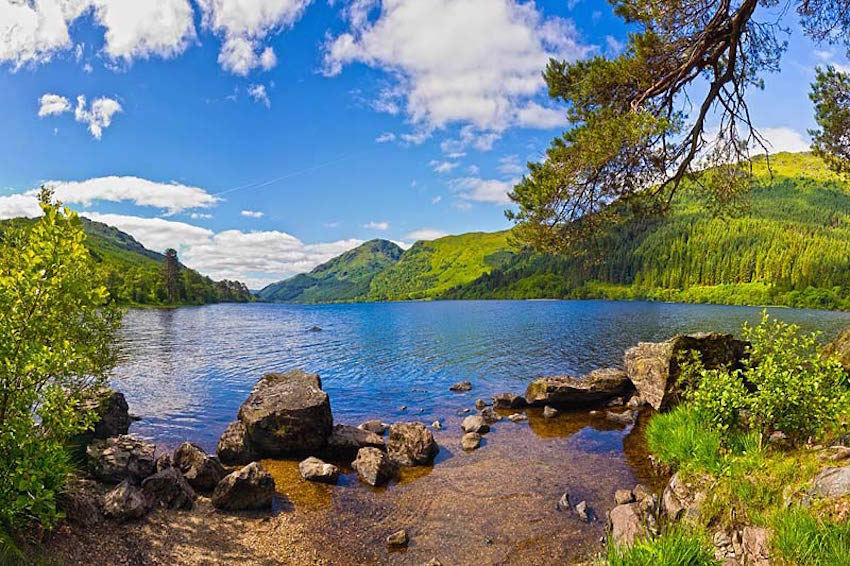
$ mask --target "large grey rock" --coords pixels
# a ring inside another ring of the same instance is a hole
[[[152,507],[158,506],[170,509],[191,509],[196,496],[195,492],[183,476],[176,468],[172,467],[159,472],[145,479],[142,483],[142,490],[148,503]]]
[[[394,468],[387,456],[384,452],[376,448],[367,447],[359,450],[356,458],[352,464],[352,468],[356,471],[360,480],[374,487],[379,486],[386,482],[393,476]]]
[[[405,466],[430,465],[438,453],[439,449],[433,435],[423,424],[415,422],[394,423],[390,428],[387,446],[387,453],[390,461]]]
[[[625,356],[626,373],[636,389],[642,400],[657,410],[667,409],[679,401],[679,390],[677,382],[680,374],[680,356],[687,356],[689,351],[695,351],[700,354],[703,365],[710,369],[722,366],[739,367],[745,355],[748,343],[736,339],[730,334],[708,333],[686,335],[679,335],[660,343],[641,343],[627,350]]]
[[[257,462],[252,462],[238,471],[234,471],[219,482],[212,495],[212,505],[219,509],[231,511],[259,509],[270,509],[275,492],[275,482],[271,475]]]
[[[535,380],[528,385],[525,395],[525,399],[529,404],[539,406],[548,405],[560,408],[581,408],[602,406],[615,397],[620,397],[629,393],[632,388],[631,382],[624,371],[612,368],[604,368],[595,370],[580,378],[567,376],[545,377]]]
[[[156,469],[154,454],[155,446],[127,435],[123,435],[119,437],[93,441],[86,450],[89,471],[93,477],[103,482],[116,484],[121,482],[125,479],[137,484],[145,478],[155,473]]]
[[[74,477],[72,476],[67,483],[64,490],[59,493],[57,497],[60,507],[64,512],[67,520],[85,527],[92,527],[97,525],[103,520],[103,497],[99,489],[103,485],[91,479]]]
[[[219,439],[217,447],[217,454],[221,462],[230,465],[243,465],[249,463],[258,457],[251,444],[245,425],[240,421],[236,421],[229,424]]]
[[[110,491],[104,496],[103,507],[104,516],[117,521],[122,522],[140,518],[148,512],[149,506],[142,490],[125,479],[116,487]]]
[[[227,471],[217,457],[207,455],[201,447],[193,443],[185,442],[175,450],[172,461],[174,467],[178,469],[193,488],[202,491],[209,491],[214,489],[219,482],[227,475]]]
[[[488,432],[490,428],[485,419],[479,415],[469,415],[462,421],[461,426],[462,430],[466,433],[476,433],[483,434]]]
[[[323,448],[332,431],[333,422],[328,395],[322,391],[319,376],[299,370],[294,370],[284,373],[269,373],[257,382],[248,398],[239,409],[238,417],[244,426],[253,451],[258,455],[274,457],[313,452]]]
[[[810,495],[821,497],[842,497],[846,495],[850,495],[850,467],[828,467],[824,469],[815,477],[813,485],[810,491]]]
[[[302,478],[309,481],[332,484],[336,484],[339,478],[339,469],[333,465],[314,457],[310,457],[299,463],[299,472]]]
[[[609,513],[609,526],[611,539],[613,543],[619,546],[630,546],[640,539],[646,538],[648,533],[641,515],[641,511],[639,503],[620,504],[613,508]]]
[[[324,452],[332,456],[343,458],[354,457],[360,448],[367,447],[372,447],[381,449],[385,449],[385,443],[383,437],[375,433],[356,427],[344,425],[335,425],[328,439]]]
[[[846,372],[850,373],[850,328],[848,328],[843,331],[831,342],[825,347],[823,353],[828,356],[833,356],[837,358]]]
[[[106,386],[93,392],[92,397],[82,405],[82,409],[90,409],[94,411],[97,417],[91,433],[93,439],[104,439],[127,434],[131,421],[126,400],[122,393]]]

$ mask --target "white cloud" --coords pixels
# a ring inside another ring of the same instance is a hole
[[[384,143],[391,142],[396,140],[396,135],[391,132],[384,132],[374,139],[378,143]]]
[[[263,46],[263,42],[269,34],[292,26],[302,15],[312,0],[197,0],[203,16],[202,21],[203,26],[223,37],[223,45],[218,59],[223,68],[235,74],[244,76],[258,67],[267,70],[275,66],[277,58],[270,46]]]
[[[442,201],[442,196],[438,195],[435,196],[431,198],[431,204],[435,205]]]
[[[248,93],[251,98],[256,102],[264,104],[268,108],[270,108],[271,104],[270,100],[267,93],[265,85],[261,84],[253,84],[248,87]]]
[[[42,212],[39,206],[37,197],[33,194],[15,194],[4,196],[0,196],[0,219],[6,219],[20,217],[26,217],[31,218],[40,216]]]
[[[511,155],[506,155],[499,159],[499,164],[497,168],[500,173],[507,176],[513,177],[522,173],[526,169],[520,163],[518,155],[515,154]]]
[[[85,96],[81,95],[77,97],[77,105],[75,111],[75,119],[79,122],[88,124],[88,128],[93,137],[99,140],[102,138],[102,131],[110,126],[114,114],[122,112],[122,107],[116,100],[105,97],[98,98],[93,101],[90,108],[87,108]]]
[[[357,9],[347,9],[350,30],[328,40],[325,46],[324,70],[327,75],[337,75],[345,65],[358,62],[387,71],[395,82],[391,92],[401,92],[404,110],[412,123],[427,131],[453,123],[472,124],[477,130],[499,132],[513,125],[548,126],[554,119],[530,103],[545,90],[541,72],[551,56],[571,61],[584,56],[592,49],[581,44],[573,24],[562,18],[545,18],[532,2],[519,3],[515,0],[382,0],[378,17],[373,20],[368,19],[369,10],[379,3],[360,0]]]
[[[213,218],[213,214],[203,213],[194,212],[190,214],[190,218],[193,219],[209,219]]]
[[[256,219],[261,218],[265,215],[263,212],[258,211],[246,210],[242,210],[240,215],[247,217]]]
[[[429,163],[429,164],[435,172],[442,174],[450,172],[457,167],[460,163],[456,162],[432,160]]]
[[[363,240],[351,239],[324,243],[308,244],[289,234],[277,231],[258,231],[246,232],[231,230],[216,233],[210,230],[186,223],[156,218],[146,218],[113,214],[87,213],[88,218],[115,226],[129,233],[151,250],[162,251],[170,247],[177,249],[184,264],[216,279],[238,279],[255,289],[298,273],[308,271],[317,265],[361,244]]]
[[[482,151],[490,151],[495,143],[502,135],[496,132],[487,132],[477,131],[472,125],[465,125],[459,131],[458,138],[446,139],[441,142],[441,150],[448,155],[465,154],[464,150],[469,147]]]
[[[195,38],[192,7],[189,0],[128,1],[124,0],[39,0],[34,2],[15,0],[0,0],[0,63],[9,63],[14,70],[26,65],[48,62],[56,53],[71,50],[74,46],[69,31],[71,24],[85,14],[91,13],[93,18],[104,30],[104,52],[111,60],[128,63],[137,58],[147,58],[153,55],[169,57],[182,53]]]
[[[161,183],[133,176],[107,176],[79,181],[48,181],[44,184],[53,188],[57,199],[67,204],[78,204],[87,206],[95,201],[102,200],[114,202],[130,201],[139,206],[149,206],[164,209],[169,214],[192,208],[205,208],[215,205],[221,199],[198,187],[184,185],[175,182]]]
[[[804,135],[797,131],[787,127],[776,127],[774,128],[757,128],[757,131],[766,138],[771,152],[804,152],[810,150],[810,141]]]
[[[465,201],[485,202],[499,204],[507,204],[511,202],[507,194],[519,180],[506,181],[491,179],[484,179],[476,177],[465,177],[460,178],[452,179],[449,183],[450,188],[456,192],[459,198]]]
[[[58,115],[71,110],[71,105],[68,99],[62,96],[54,94],[46,93],[39,98],[39,107],[38,116],[42,117],[54,115]]]
[[[405,236],[406,239],[415,240],[434,240],[448,235],[448,233],[441,230],[428,228],[423,228],[418,230],[417,230],[410,233]]]
[[[374,230],[385,231],[389,229],[389,223],[385,221],[371,221],[368,223],[363,225],[363,228]]]
[[[545,107],[535,102],[531,102],[517,110],[516,119],[517,125],[528,128],[545,129],[551,129],[566,126],[567,121],[565,111],[554,108]]]

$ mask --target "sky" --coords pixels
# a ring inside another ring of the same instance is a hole
[[[155,251],[174,246],[185,264],[213,277],[243,280],[253,289],[306,270],[368,239],[386,238],[407,246],[418,240],[471,231],[493,231],[510,227],[503,213],[510,205],[507,193],[531,161],[540,161],[551,139],[565,129],[565,108],[549,98],[540,73],[550,57],[569,60],[620,53],[628,31],[605,1],[415,0],[0,0],[0,218],[39,214],[33,190],[43,184],[53,186],[59,199],[85,216],[119,227]],[[814,122],[807,94],[817,64],[849,65],[841,49],[814,45],[802,35],[792,14],[778,14],[792,31],[780,74],[767,75],[764,90],[751,93],[752,119],[778,151],[805,151]]]

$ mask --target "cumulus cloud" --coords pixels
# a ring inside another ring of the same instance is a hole
[[[162,183],[132,176],[107,176],[78,181],[48,181],[44,184],[53,188],[57,199],[67,204],[78,204],[87,206],[96,201],[131,202],[138,206],[149,206],[164,209],[169,215],[188,209],[210,207],[218,203],[221,199],[198,187],[184,185],[176,182]]]
[[[323,243],[307,244],[292,235],[278,231],[259,231],[245,232],[237,230],[229,230],[218,233],[186,223],[156,218],[146,218],[113,214],[92,214],[85,215],[93,220],[109,224],[129,233],[150,249],[161,251],[170,247],[177,249],[184,264],[216,279],[239,279],[255,289],[298,273],[308,271],[317,265],[361,244],[361,240],[349,239]]]
[[[268,34],[290,27],[299,20],[312,0],[197,0],[202,13],[202,25],[224,38],[218,61],[224,69],[235,74],[244,76],[258,68],[268,70],[276,65],[277,59],[272,47],[262,45]]]
[[[505,181],[492,179],[484,179],[476,177],[463,177],[461,178],[452,179],[449,183],[450,188],[456,192],[459,198],[465,201],[470,201],[491,203],[498,204],[507,204],[511,202],[507,193],[512,190],[518,180]]]
[[[363,225],[363,228],[374,230],[385,231],[389,229],[389,223],[385,221],[371,221],[368,223]]]
[[[57,53],[71,50],[74,46],[69,30],[73,22],[85,14],[92,14],[92,18],[104,29],[104,52],[110,60],[128,63],[134,59],[154,56],[171,57],[183,52],[196,37],[193,19],[193,10],[189,0],[166,0],[130,2],[123,0],[41,0],[34,2],[14,0],[0,0],[0,63],[8,63],[14,70],[26,65],[47,62]]]
[[[375,141],[378,143],[384,143],[391,142],[396,140],[396,135],[391,132],[385,132],[376,137]]]
[[[545,90],[540,71],[551,57],[573,61],[584,56],[593,49],[582,44],[571,21],[555,17],[545,18],[532,2],[521,3],[514,0],[359,0],[346,10],[350,30],[328,40],[325,45],[324,72],[331,76],[340,73],[345,65],[358,62],[387,71],[394,80],[394,86],[381,95],[397,93],[398,101],[412,123],[427,131],[453,123],[472,124],[478,131],[499,132],[511,126],[549,127],[564,121],[562,117],[532,101]],[[377,19],[368,17],[379,4]]]
[[[40,216],[42,213],[38,203],[37,197],[33,194],[11,194],[13,195],[0,196],[0,219],[5,219],[21,217],[25,217],[32,218]]]
[[[248,93],[251,98],[256,102],[261,103],[270,109],[271,103],[267,93],[265,85],[261,84],[253,84],[248,87]]]
[[[42,117],[62,114],[71,110],[71,105],[68,99],[62,96],[56,94],[46,93],[39,98],[39,107],[38,116]]]
[[[757,128],[758,132],[766,139],[771,152],[802,152],[809,151],[811,143],[808,138],[799,132],[791,128],[785,127],[776,127],[772,128]]]
[[[250,218],[258,219],[263,217],[265,213],[258,211],[246,210],[242,210],[240,215]]]
[[[448,233],[441,230],[428,228],[424,228],[417,230],[410,233],[405,236],[406,239],[417,241],[418,240],[434,240],[448,235]]]
[[[85,96],[81,95],[77,97],[77,105],[75,111],[75,119],[79,122],[87,124],[89,130],[93,137],[100,141],[103,130],[111,125],[112,117],[117,113],[122,112],[122,108],[118,101],[107,97],[101,97],[96,99],[92,102],[90,107],[87,107]]]
[[[431,160],[429,164],[435,172],[442,174],[451,172],[455,168],[460,164],[458,162],[446,161]]]
[[[499,159],[499,164],[497,168],[501,174],[512,177],[520,174],[526,169],[520,162],[518,155],[514,154],[512,155],[506,155]]]

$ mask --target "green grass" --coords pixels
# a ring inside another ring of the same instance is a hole
[[[704,534],[696,532],[689,532],[681,528],[674,528],[664,533],[656,539],[638,541],[631,547],[618,547],[610,544],[607,549],[607,563],[611,566],[714,566],[720,564],[714,558],[711,544]]]
[[[773,534],[772,545],[775,552],[788,563],[803,566],[850,566],[850,522],[846,519],[840,522],[836,522],[819,518],[807,509],[797,507],[778,512],[772,520]]]

